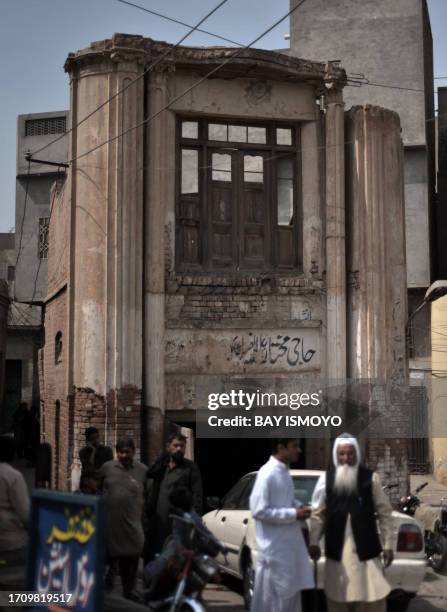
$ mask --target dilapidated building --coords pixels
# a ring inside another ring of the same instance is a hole
[[[406,281],[401,140],[398,114],[376,107],[356,107],[345,115],[343,97],[346,74],[337,63],[312,62],[264,50],[174,47],[138,36],[117,34],[69,56],[65,66],[71,81],[69,168],[51,215],[45,324],[42,434],[53,446],[53,464],[56,486],[68,489],[75,480],[84,427],[98,425],[107,445],[123,434],[133,435],[146,462],[159,453],[169,421],[194,435],[194,415],[208,393],[237,389],[289,391],[302,380],[365,378],[405,382]],[[195,439],[192,445],[209,493],[222,493],[240,474],[256,466],[268,451],[268,442]],[[371,438],[366,448],[370,458],[390,478],[406,479],[406,454],[403,442]],[[305,441],[306,467],[326,466],[329,439]],[[111,101],[78,126],[79,122],[111,96]],[[404,415],[394,412],[397,425]]]

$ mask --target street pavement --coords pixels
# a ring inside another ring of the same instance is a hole
[[[437,574],[428,568],[426,578],[422,584],[417,596],[411,603],[407,612],[447,612],[447,572],[442,575]],[[223,585],[210,585],[206,590],[205,597],[207,608],[210,612],[244,612],[243,600],[240,591],[240,587],[237,581],[229,580]]]
[[[417,596],[410,604],[407,612],[447,612],[447,569],[442,576],[435,573],[429,568],[426,577],[422,584]],[[211,612],[243,612],[244,608],[239,581],[226,577],[224,585],[211,585],[206,589],[205,596],[207,607]],[[431,505],[438,506],[442,497],[447,498],[447,487],[440,484],[430,475],[411,475],[411,490],[413,491],[422,483],[428,481],[429,485],[419,494],[422,501]],[[28,466],[25,460],[16,461],[15,467],[23,473],[30,490],[32,490],[34,482],[34,469]]]

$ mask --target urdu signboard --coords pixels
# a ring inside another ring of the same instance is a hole
[[[98,497],[86,495],[61,493],[43,490],[38,490],[33,493],[32,500],[27,585],[28,590],[47,596],[47,609],[53,612],[70,609],[74,612],[94,612],[102,609],[103,587],[104,519],[103,500]]]

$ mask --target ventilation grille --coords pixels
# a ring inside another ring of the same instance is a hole
[[[66,117],[55,117],[51,118],[46,118],[26,120],[25,123],[25,136],[34,136],[58,134],[65,133],[66,129]]]

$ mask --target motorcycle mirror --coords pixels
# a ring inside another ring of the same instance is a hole
[[[216,497],[207,497],[206,500],[206,502],[209,508],[214,509],[220,509],[221,507],[221,502],[220,498]]]

